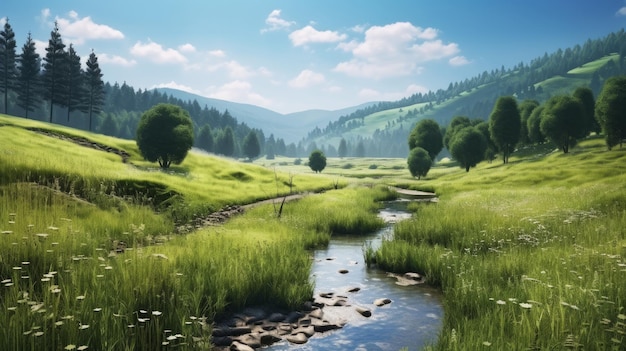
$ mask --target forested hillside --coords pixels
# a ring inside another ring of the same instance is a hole
[[[444,127],[454,116],[466,116],[472,119],[487,119],[493,108],[496,100],[501,96],[515,96],[519,102],[526,100],[535,100],[541,103],[558,94],[571,94],[578,86],[590,87],[596,97],[599,93],[605,80],[610,77],[626,73],[626,33],[622,30],[595,40],[588,39],[584,44],[571,48],[559,49],[550,54],[546,53],[528,63],[521,62],[513,67],[508,68],[502,67],[461,81],[450,83],[446,90],[431,91],[425,94],[419,93],[395,102],[383,102],[341,117],[323,128],[314,128],[301,142],[306,145],[313,145],[322,149],[330,156],[335,156],[341,140],[346,140],[348,155],[357,156],[388,156],[405,157],[408,153],[407,138],[413,126],[420,120],[426,118],[433,119]]]

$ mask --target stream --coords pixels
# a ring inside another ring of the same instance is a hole
[[[441,328],[443,313],[441,294],[438,290],[424,285],[402,286],[395,284],[396,280],[385,272],[375,268],[367,268],[364,262],[363,245],[370,245],[374,248],[379,247],[383,238],[393,235],[393,224],[400,220],[410,218],[411,214],[405,210],[407,201],[384,202],[384,208],[380,210],[379,215],[388,225],[374,233],[364,236],[333,236],[328,247],[314,252],[314,264],[312,270],[312,275],[315,282],[315,294],[332,292],[337,295],[346,296],[351,307],[324,307],[325,316],[347,322],[342,329],[315,335],[302,345],[291,344],[285,340],[266,348],[272,350],[399,350],[403,348],[410,350],[419,350],[428,345],[434,343]],[[364,317],[354,310],[354,306],[362,306],[372,311],[371,317]],[[379,307],[374,304],[374,300],[387,297],[392,303]],[[356,292],[347,292],[354,287],[361,288]],[[349,271],[345,275],[338,272],[344,269]]]

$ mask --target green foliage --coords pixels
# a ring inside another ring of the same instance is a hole
[[[487,144],[487,148],[484,155],[484,159],[489,160],[487,161],[492,162],[495,157],[497,153],[498,149],[494,142],[491,138],[491,135],[489,131],[489,125],[487,121],[483,121],[474,126],[483,136]]]
[[[214,142],[212,131],[210,125],[205,124],[200,130],[196,139],[196,144],[199,148],[204,150],[208,152],[213,152]]]
[[[345,139],[343,138],[342,138],[339,144],[338,151],[338,156],[341,158],[343,158],[347,156],[347,143]]]
[[[259,141],[257,135],[255,131],[250,131],[246,137],[245,137],[242,145],[244,154],[249,159],[251,160],[259,156],[261,151]]]
[[[485,153],[487,149],[487,142],[481,132],[474,127],[465,127],[454,134],[450,142],[450,152],[454,159],[459,162],[460,167],[465,169],[468,173],[470,168],[475,166],[484,159]]]
[[[606,81],[598,98],[596,105],[596,117],[601,127],[606,139],[606,143],[609,149],[618,144],[621,146],[626,138],[626,111],[623,106],[626,106],[626,77],[613,77]]]
[[[30,112],[34,111],[41,102],[41,96],[42,90],[40,73],[41,67],[39,54],[36,51],[35,43],[30,34],[22,49],[22,53],[19,59],[20,66],[16,89],[17,95],[17,105],[24,110],[24,115],[27,119]]]
[[[509,158],[520,138],[521,128],[521,118],[516,99],[513,96],[499,97],[489,118],[489,129],[491,138],[503,155],[503,162],[508,163]]]
[[[408,167],[410,172],[412,176],[421,179],[421,177],[425,177],[430,169],[432,164],[432,160],[429,155],[428,151],[421,147],[418,146],[411,149],[407,161]]]
[[[577,139],[582,138],[586,132],[586,121],[583,106],[580,100],[566,95],[555,96],[548,100],[544,106],[541,119],[540,128],[542,133],[565,153],[569,151],[570,147],[576,143]]]
[[[438,204],[421,204],[413,219],[396,224],[394,240],[384,241],[380,249],[367,252],[369,261],[386,270],[400,273],[411,271],[423,273],[429,284],[441,287],[444,295],[445,313],[442,331],[433,350],[477,350],[487,348],[501,350],[552,349],[619,350],[624,348],[624,289],[624,252],[626,244],[623,228],[626,224],[626,176],[625,169],[626,153],[605,151],[600,138],[582,141],[566,158],[560,152],[541,157],[535,153],[506,165],[486,166],[471,175],[464,172],[431,173],[429,181],[441,195]]]
[[[0,90],[3,94],[4,106],[4,113],[6,114],[8,110],[8,97],[9,91],[15,83],[17,74],[16,63],[16,47],[15,34],[7,18],[1,31],[0,32]]]
[[[235,138],[233,130],[229,125],[218,135],[215,145],[215,153],[230,157],[234,155],[236,146],[235,143]]]
[[[527,121],[528,138],[530,143],[542,143],[545,141],[545,137],[541,131],[540,125],[541,123],[542,115],[544,107],[543,106],[539,106],[533,110]]]
[[[584,128],[585,132],[584,135],[588,135],[592,131],[599,133],[601,129],[595,117],[595,100],[593,92],[590,88],[586,87],[577,87],[572,94],[572,96],[580,101],[583,107],[584,117]]]
[[[318,150],[315,150],[310,154],[309,159],[309,167],[316,173],[322,172],[326,166],[326,157],[322,151]]]
[[[92,123],[93,115],[96,115],[102,112],[102,108],[104,103],[104,84],[102,80],[103,75],[99,65],[97,57],[92,50],[86,63],[87,68],[85,71],[85,81],[86,89],[83,103],[85,103],[83,107],[88,114],[89,122],[89,131],[92,131]]]
[[[193,144],[193,125],[188,113],[178,106],[169,104],[159,104],[144,113],[141,119],[137,132],[137,144],[143,157],[150,162],[158,161],[161,168],[169,168],[171,163],[180,164],[186,157]]]
[[[446,127],[443,142],[444,145],[449,151],[451,146],[450,142],[455,133],[462,129],[466,127],[471,126],[471,122],[469,117],[463,116],[455,116],[450,122],[448,126]]]
[[[439,124],[435,121],[431,119],[423,119],[414,128],[409,136],[408,145],[409,143],[409,149],[411,150],[417,147],[421,147],[427,151],[430,159],[434,161],[436,157],[443,148],[443,138]]]
[[[519,108],[521,121],[520,138],[519,143],[525,145],[530,143],[528,128],[528,120],[535,109],[540,105],[538,101],[533,99],[523,100],[519,105]]]

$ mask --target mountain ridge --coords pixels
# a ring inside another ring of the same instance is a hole
[[[246,124],[252,128],[262,129],[267,136],[273,133],[275,137],[284,139],[287,142],[296,142],[304,138],[309,130],[323,126],[340,117],[375,104],[379,102],[369,102],[358,105],[336,110],[313,109],[284,114],[260,106],[212,98],[172,88],[155,88],[155,90],[181,100],[193,102],[195,99],[201,107],[207,106],[216,108],[221,111],[228,110],[238,121]]]

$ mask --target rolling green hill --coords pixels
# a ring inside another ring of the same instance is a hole
[[[612,76],[626,73],[624,58],[626,51],[626,35],[623,30],[596,40],[588,40],[584,45],[557,51],[550,55],[546,54],[528,63],[521,63],[510,69],[502,68],[451,84],[447,90],[419,94],[394,102],[380,103],[373,112],[363,110],[344,116],[322,128],[313,129],[302,142],[307,145],[313,143],[318,147],[332,152],[343,138],[354,145],[358,142],[364,142],[367,156],[388,156],[405,157],[408,152],[406,142],[409,132],[417,122],[426,118],[436,120],[443,128],[454,117],[460,115],[472,118],[487,119],[497,99],[502,96],[514,96],[519,100],[532,99],[542,103],[554,95],[570,94],[577,88],[583,86],[591,88],[595,95],[599,94],[603,81]]]

